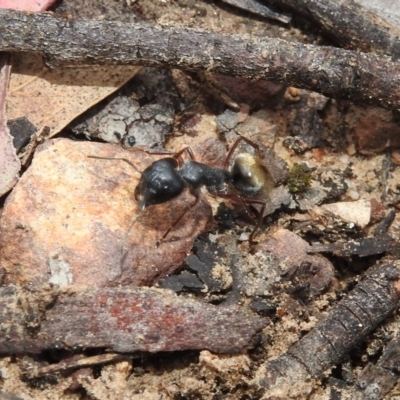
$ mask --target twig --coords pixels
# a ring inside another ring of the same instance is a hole
[[[391,314],[398,305],[400,298],[400,290],[399,269],[392,265],[384,265],[368,276],[345,298],[341,301],[325,320],[316,325],[311,331],[300,340],[289,348],[286,352],[275,359],[264,364],[259,370],[253,383],[272,390],[279,386],[283,390],[284,385],[291,387],[297,382],[305,381],[311,378],[320,378],[324,371],[341,362],[346,358],[350,350]]]
[[[277,12],[269,8],[265,5],[256,0],[221,0],[226,3],[244,10],[267,18],[274,19],[281,22],[286,24],[290,22],[291,18],[290,16]]]
[[[115,353],[107,353],[94,356],[81,358],[77,359],[73,358],[62,361],[60,363],[47,365],[39,367],[36,367],[24,372],[24,377],[28,379],[36,378],[44,375],[51,374],[63,371],[68,371],[74,369],[89,367],[96,365],[109,363],[123,360],[132,358],[132,356],[130,355]]]
[[[267,3],[283,7],[304,17],[320,25],[323,31],[345,48],[356,49],[363,51],[389,55],[396,59],[400,58],[400,28],[391,24],[357,2],[349,0],[266,0]]]
[[[319,47],[297,43],[289,43],[280,39],[256,38],[197,31],[184,28],[163,28],[141,24],[131,25],[113,21],[99,21],[71,20],[56,17],[50,14],[29,14],[7,10],[0,10],[0,24],[2,31],[0,38],[0,51],[17,51],[36,52],[44,55],[54,64],[133,64],[174,68],[193,71],[202,71],[240,77],[252,80],[265,79],[319,92],[331,97],[350,99],[356,102],[372,103],[391,109],[400,109],[400,63],[394,62],[388,57],[349,51],[328,47]]]

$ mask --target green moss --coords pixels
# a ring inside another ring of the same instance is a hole
[[[311,171],[307,165],[303,164],[299,164],[295,163],[289,172],[288,183],[288,188],[291,193],[296,193],[301,192],[308,188],[311,183],[312,175]]]

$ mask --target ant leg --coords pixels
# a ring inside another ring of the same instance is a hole
[[[260,212],[259,210],[258,218],[257,222],[252,231],[249,237],[249,243],[253,245],[254,241],[253,239],[256,233],[260,228],[263,220],[264,214],[266,207],[266,202],[262,202],[262,206]],[[249,202],[248,200],[247,202]],[[259,202],[258,204],[260,204]]]
[[[195,156],[193,150],[191,149],[192,148],[187,146],[183,148],[172,157],[176,158],[180,158],[181,155],[186,151],[188,154],[190,159],[193,161],[195,160]]]
[[[243,141],[247,143],[247,144],[251,146],[257,151],[259,150],[259,145],[256,143],[245,137],[241,136],[238,137],[240,138],[238,138],[230,149],[228,154],[225,160],[223,168],[226,169],[228,168],[230,161],[234,153],[241,141]]]
[[[165,239],[174,227],[176,227],[186,214],[189,210],[196,206],[200,200],[201,196],[201,192],[200,190],[198,191],[194,191],[190,192],[195,196],[195,201],[188,207],[185,210],[174,222],[163,235],[161,239],[158,241],[157,245],[161,244]]]
[[[189,147],[188,146],[183,148],[179,151],[174,153],[166,150],[151,150],[153,149],[145,150],[141,150],[148,154],[157,155],[169,155],[171,156],[178,161],[179,168],[180,167],[181,167],[183,163],[182,157],[181,157],[184,152],[187,152],[191,160],[193,161],[195,160],[195,156],[193,150]]]
[[[246,210],[250,204],[256,204],[261,205],[261,210],[258,212],[257,221],[249,237],[249,241],[251,245],[252,244],[254,243],[253,239],[256,233],[259,229],[261,226],[263,220],[264,214],[266,207],[266,202],[261,200],[249,198],[245,198],[240,196],[238,197],[241,197],[241,202],[243,202],[246,206]]]
[[[212,194],[221,198],[225,198],[230,200],[243,206],[249,216],[255,217],[258,219],[249,237],[249,241],[252,245],[254,243],[253,239],[256,233],[260,227],[262,223],[263,218],[266,207],[267,202],[257,199],[243,197],[239,194],[235,193],[226,193],[216,191],[218,192],[209,192]],[[250,204],[261,205],[261,209],[256,217],[252,211],[250,210],[249,206]]]

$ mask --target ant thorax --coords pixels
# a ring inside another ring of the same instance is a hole
[[[229,181],[230,175],[227,171],[218,168],[214,168],[209,166],[205,164],[194,161],[190,161],[185,163],[179,171],[179,173],[182,178],[190,188],[194,189],[198,189],[202,186],[205,186],[210,192],[214,192],[222,190],[225,184]]]
[[[231,177],[233,186],[243,194],[252,197],[260,195],[269,190],[273,186],[270,174],[261,161],[256,155],[248,153],[241,153],[234,160],[231,170]]]

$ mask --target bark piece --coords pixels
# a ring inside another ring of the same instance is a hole
[[[240,77],[252,80],[264,79],[322,93],[330,97],[350,99],[353,101],[376,104],[392,109],[400,109],[400,91],[399,64],[384,56],[349,51],[328,47],[319,47],[297,43],[289,43],[283,40],[264,38],[251,38],[239,36],[197,31],[184,28],[163,28],[137,24],[133,25],[110,21],[99,21],[71,20],[47,14],[29,14],[7,10],[0,10],[0,24],[2,28],[2,34],[0,38],[0,51],[36,52],[46,56],[54,64],[136,64],[153,66],[176,67],[183,70],[204,71]]]
[[[308,253],[319,253],[321,252],[332,253],[337,256],[346,257],[356,255],[360,257],[364,257],[381,254],[391,249],[392,246],[396,244],[394,239],[389,235],[383,234],[378,236],[363,238],[350,240],[346,242],[338,242],[326,244],[313,244],[308,251]]]
[[[394,311],[398,305],[400,298],[400,270],[398,266],[392,265],[383,265],[367,276],[337,305],[325,320],[320,322],[307,334],[281,355],[263,365],[258,371],[253,383],[268,389],[268,394],[279,393],[281,397],[275,398],[287,398],[284,393],[290,393],[293,397],[293,390],[311,390],[311,385],[300,386],[301,384],[313,378],[318,378],[322,376],[323,372],[342,361],[347,357],[350,350],[361,341]],[[299,398],[303,398],[306,392],[298,392]]]
[[[14,286],[0,288],[0,354],[25,353],[35,353],[47,349],[109,348],[117,352],[127,352],[144,351],[150,352],[183,350],[188,349],[206,349],[216,352],[231,353],[238,351],[248,344],[253,335],[266,325],[266,320],[253,316],[236,306],[225,307],[208,305],[195,300],[179,297],[167,290],[144,288],[99,288],[95,289],[69,288],[63,291],[53,288],[45,287],[36,292],[32,290],[28,293]]]
[[[153,206],[142,212],[133,194],[140,176],[139,172],[121,160],[98,160],[87,157],[94,156],[128,159],[140,172],[160,157],[137,150],[128,151],[117,145],[71,141],[62,138],[48,141],[38,149],[32,164],[6,202],[0,224],[2,244],[0,251],[0,263],[6,272],[6,282],[24,284],[29,282],[35,284],[50,282],[60,284],[80,284],[94,286],[102,286],[118,283],[138,285],[150,285],[174,271],[183,261],[191,247],[194,238],[209,226],[212,216],[211,208],[204,199],[191,209],[157,248],[157,242],[178,218],[195,201],[188,192],[169,202]]]
[[[161,146],[166,140],[166,136],[171,134],[174,116],[179,108],[179,98],[171,77],[171,72],[160,68],[143,68],[117,95],[108,100],[107,104],[101,103],[94,107],[74,121],[72,129],[75,134],[83,134],[92,138],[99,138],[105,142],[122,143],[128,148],[134,144],[152,148]]]
[[[291,130],[291,136],[288,137],[286,141],[292,142],[292,147],[295,152],[299,152],[301,153],[308,149],[318,147],[323,147],[324,135],[324,123],[321,115],[321,111],[324,110],[329,99],[319,94],[311,92],[311,93],[304,91],[306,93],[301,93],[300,99],[296,105],[296,116],[293,122]],[[296,146],[297,143],[300,146]]]
[[[35,133],[37,130],[35,126],[25,117],[21,117],[13,120],[9,120],[7,124],[10,131],[10,133],[13,138],[13,144],[17,152],[18,152],[25,146],[29,143],[30,139]]]
[[[1,196],[13,188],[18,181],[18,176],[21,165],[16,153],[10,133],[7,125],[6,106],[7,95],[8,91],[9,79],[11,69],[11,65],[7,56],[0,53],[0,196]]]
[[[352,399],[373,400],[379,400],[384,399],[386,395],[398,381],[400,376],[399,373],[400,354],[399,349],[400,341],[399,337],[396,337],[390,341],[383,350],[382,355],[376,363],[368,363],[366,367],[359,373],[357,380],[357,384],[353,387],[347,390],[348,393],[343,394]],[[395,398],[390,396],[386,398]]]

